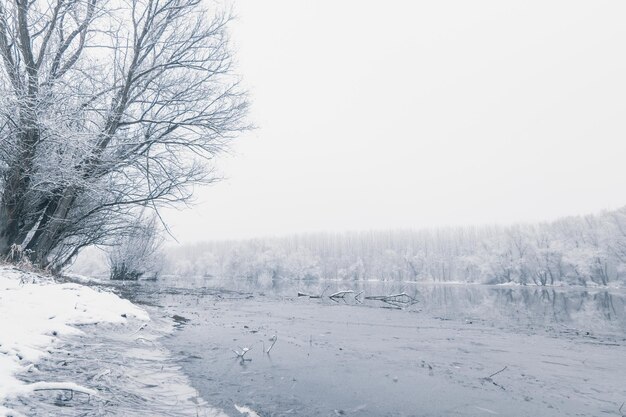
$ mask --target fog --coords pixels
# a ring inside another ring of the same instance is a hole
[[[626,201],[621,193],[626,187],[623,165],[626,104],[626,57],[623,53],[626,33],[622,20],[626,7],[623,2],[455,1],[438,2],[270,1],[235,0],[233,5],[237,18],[231,29],[240,74],[252,97],[252,121],[258,128],[237,141],[230,154],[217,163],[224,182],[197,190],[196,204],[192,210],[166,212],[165,217],[180,243],[212,239],[257,237],[306,232],[434,227],[454,225],[533,222],[621,207]]]

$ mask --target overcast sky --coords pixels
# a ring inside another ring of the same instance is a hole
[[[238,20],[230,27],[240,75],[250,91],[252,102],[251,120],[258,128],[233,145],[233,155],[222,158],[218,167],[227,180],[197,192],[197,204],[190,210],[165,213],[179,242],[279,235],[300,232],[411,228],[538,221],[626,206],[626,1],[460,1],[233,0]]]

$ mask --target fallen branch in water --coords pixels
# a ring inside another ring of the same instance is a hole
[[[240,346],[241,351],[242,352],[240,352],[236,350],[232,350],[237,356],[237,358],[240,358],[242,362],[245,361],[251,361],[251,359],[247,359],[243,357],[253,348],[250,347],[249,349],[248,347],[242,348]]]
[[[297,295],[299,297],[308,297],[314,299],[319,299],[323,298],[324,293],[328,290],[329,287],[326,287],[321,294],[318,295],[314,295],[302,292],[298,292]]]
[[[329,298],[333,299],[338,298],[343,298],[348,294],[354,293],[354,291],[352,290],[341,290],[343,291],[339,291],[330,295]]]
[[[619,408],[618,411],[620,415],[620,416],[625,417],[626,417],[626,414],[625,416],[622,412],[622,408],[624,407],[625,403],[623,402]]]
[[[372,300],[395,300],[399,302],[416,301],[417,301],[415,298],[410,296],[404,292],[401,293],[388,295],[372,296],[366,296],[365,299]]]
[[[499,374],[508,368],[508,366],[504,366],[503,368],[496,372],[488,376],[489,377],[482,378],[483,381],[489,382],[498,387],[502,389],[502,390],[506,390],[503,386],[499,384],[492,379],[493,377]]]
[[[271,346],[267,349],[266,353],[269,354],[272,349],[274,346],[277,340],[277,335],[273,335],[270,339],[272,342]]]
[[[365,299],[368,300],[380,301],[398,308],[405,306],[416,304],[418,301],[417,299],[409,295],[404,292],[401,293],[388,295],[366,296],[365,295]]]
[[[488,376],[487,379],[491,379],[494,376],[502,372],[508,368],[508,366],[503,367],[501,370],[500,370]]]

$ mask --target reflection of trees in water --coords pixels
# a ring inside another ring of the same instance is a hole
[[[561,290],[552,288],[496,288],[477,285],[421,285],[392,282],[370,282],[346,283],[339,281],[324,281],[311,280],[298,282],[297,290],[312,294],[321,294],[328,286],[328,294],[338,290],[349,289],[364,291],[366,295],[374,295],[391,294],[404,292],[419,299],[419,305],[414,307],[430,314],[450,318],[478,318],[499,322],[532,323],[536,325],[543,324],[576,324],[584,327],[605,321],[626,329],[626,314],[624,310],[625,302],[623,296],[612,294],[607,291],[594,292]],[[281,281],[281,293],[286,294],[294,293],[295,289],[290,288],[294,283],[290,281]]]
[[[599,307],[599,310],[603,312],[604,317],[608,320],[614,320],[619,319],[618,311],[615,307],[614,300],[621,304],[621,311],[624,312],[624,303],[623,299],[619,300],[615,300],[616,298],[611,294],[607,291],[604,292],[593,294],[593,299]]]
[[[452,286],[426,285],[420,287],[420,305],[424,312],[448,318],[478,318],[500,324],[513,323],[528,325],[545,325],[560,324],[584,328],[604,325],[626,329],[626,317],[624,296],[606,291],[593,292],[585,291],[563,291],[558,289],[536,288],[498,288],[478,286]]]
[[[589,290],[581,291],[553,288],[531,287],[496,287],[477,285],[437,285],[406,283],[391,281],[369,281],[347,282],[340,280],[327,280],[309,279],[291,280],[268,276],[264,277],[243,277],[239,279],[223,279],[216,277],[204,277],[192,286],[186,280],[184,288],[177,280],[151,283],[143,282],[117,285],[117,291],[124,296],[141,302],[158,303],[159,291],[164,291],[169,297],[185,298],[187,303],[195,293],[200,298],[211,293],[210,289],[233,291],[244,293],[263,293],[269,296],[294,297],[300,292],[315,295],[323,294],[328,295],[340,290],[352,290],[356,293],[364,291],[364,296],[398,294],[404,292],[420,301],[408,310],[418,310],[427,315],[455,319],[480,319],[500,325],[514,324],[521,325],[544,325],[561,324],[580,328],[595,329],[601,326],[616,327],[626,330],[626,300],[624,294]],[[382,306],[379,302],[363,300],[365,305],[377,307]],[[345,302],[359,304],[349,295]],[[178,294],[170,293],[175,286]]]
[[[626,327],[626,315],[624,311],[625,302],[623,296],[613,294],[608,291],[602,291],[591,293],[587,291],[560,291],[556,289],[492,289],[496,303],[501,313],[508,315],[523,311],[527,317],[536,323],[558,323],[569,324],[576,323],[588,326],[597,323],[609,321],[620,327]]]

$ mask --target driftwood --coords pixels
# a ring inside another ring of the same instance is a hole
[[[407,306],[412,305],[418,302],[416,298],[409,295],[405,292],[395,294],[385,295],[364,296],[364,300],[380,301],[387,304],[392,308],[400,309]],[[340,290],[328,296],[329,299],[336,302],[340,300],[346,301],[346,295],[355,293],[355,290]],[[328,286],[322,293],[318,295],[301,292],[296,293],[298,297],[308,297],[314,299],[321,299],[328,288]],[[365,292],[362,290],[354,295],[354,299],[358,304],[362,304],[362,296]]]
[[[318,295],[315,295],[302,292],[298,292],[297,295],[299,297],[308,297],[314,299],[319,299],[323,298],[324,293],[328,290],[329,287],[326,287],[322,293]]]
[[[341,290],[343,291],[339,291],[330,295],[329,298],[333,299],[338,298],[346,298],[344,297],[348,294],[354,293],[354,291],[352,290]]]
[[[395,307],[399,308],[417,303],[418,301],[417,299],[409,295],[404,292],[401,293],[388,295],[367,296],[363,297],[367,300],[371,300],[380,301],[391,305]]]
[[[388,295],[374,296],[365,296],[365,299],[372,300],[378,300],[383,301],[396,300],[399,302],[415,301],[417,300],[404,292],[402,293]]]
[[[321,295],[314,295],[302,292],[298,292],[297,295],[299,297],[319,298],[323,298],[322,297]]]

